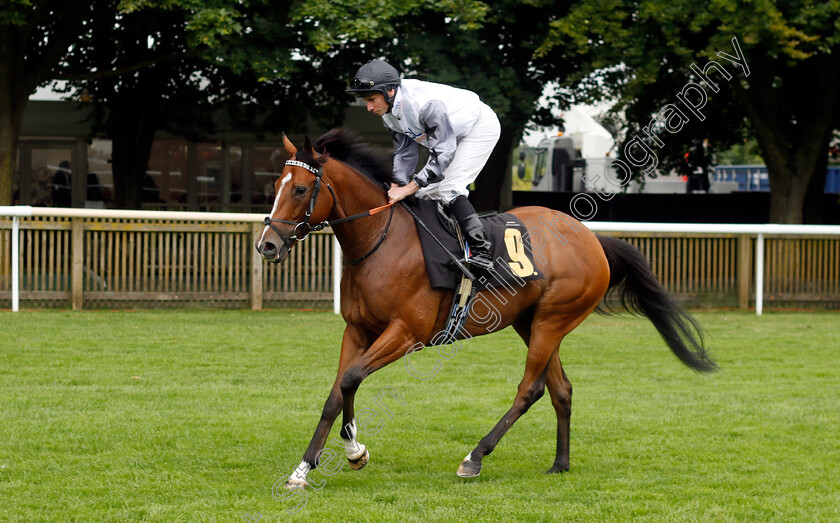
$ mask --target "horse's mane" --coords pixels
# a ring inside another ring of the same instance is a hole
[[[345,128],[336,128],[326,133],[317,140],[314,148],[318,153],[327,155],[348,165],[372,179],[379,184],[389,185],[392,179],[391,155],[363,141],[356,132]]]

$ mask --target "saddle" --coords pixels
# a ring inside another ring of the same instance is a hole
[[[453,290],[458,288],[464,273],[452,259],[454,257],[466,263],[464,244],[457,222],[444,205],[437,201],[413,198],[408,198],[403,201],[418,221],[417,225],[431,287]],[[527,227],[513,214],[496,212],[480,217],[492,245],[491,252],[495,270],[490,275],[476,275],[472,284],[479,290],[505,286],[517,288],[524,282],[543,278],[542,273],[536,269],[528,240]]]
[[[435,337],[438,345],[444,345],[460,338],[463,326],[469,314],[470,306],[477,291],[505,285],[512,292],[527,281],[545,277],[535,268],[525,225],[513,215],[492,213],[481,218],[491,245],[491,254],[494,261],[494,270],[489,274],[477,276],[468,271],[467,247],[457,221],[440,202],[408,198],[403,203],[415,220],[421,241],[427,271],[432,287],[455,290],[446,325],[442,334]]]

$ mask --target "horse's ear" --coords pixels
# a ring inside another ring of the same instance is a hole
[[[311,155],[315,158],[316,158],[320,155],[315,151],[313,146],[308,136],[305,136],[305,141],[303,146],[303,150],[307,153]]]
[[[293,157],[297,151],[296,147],[294,146],[285,133],[283,133],[283,142],[285,149],[291,158],[292,157]]]

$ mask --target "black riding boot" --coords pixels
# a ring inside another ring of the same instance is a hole
[[[467,198],[463,196],[459,196],[450,203],[450,208],[454,216],[458,222],[468,244],[471,255],[468,261],[473,268],[479,269],[490,272],[493,268],[493,263],[490,251],[491,244],[488,239],[483,225],[472,205]]]

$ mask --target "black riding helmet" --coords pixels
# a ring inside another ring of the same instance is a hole
[[[373,93],[382,93],[390,106],[393,101],[393,97],[388,95],[388,90],[397,88],[401,82],[398,71],[388,63],[382,60],[372,60],[360,67],[350,84],[351,88],[345,91],[363,97]]]

